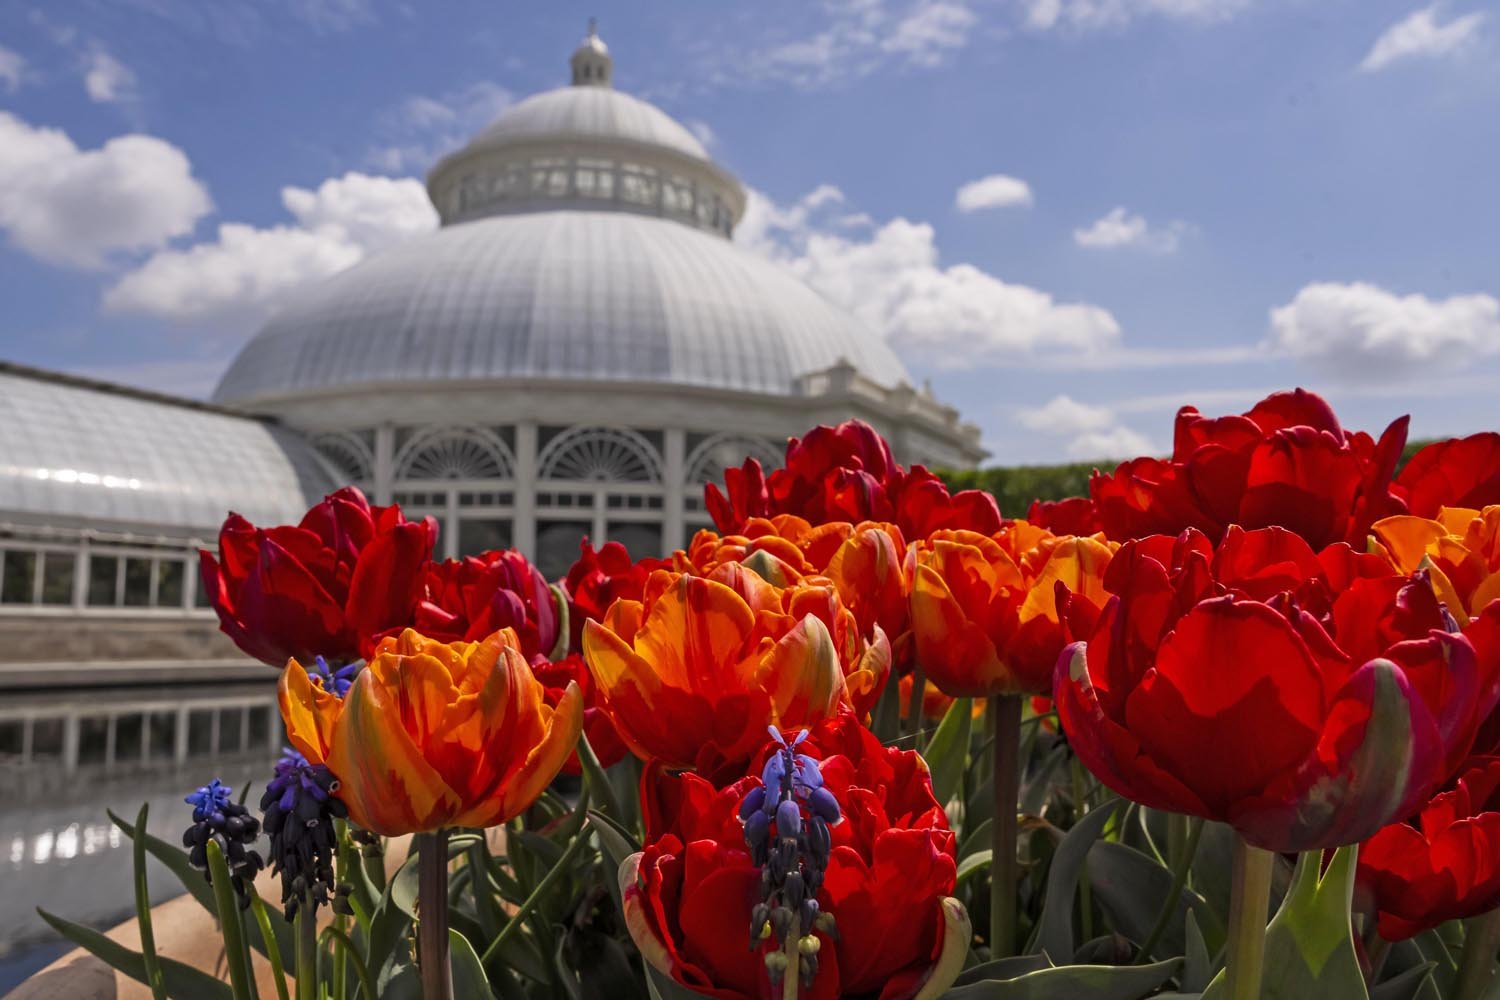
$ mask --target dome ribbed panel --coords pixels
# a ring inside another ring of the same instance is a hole
[[[373,383],[524,377],[662,383],[776,394],[791,393],[797,376],[847,360],[866,376],[887,387],[909,377],[885,343],[782,269],[727,241],[670,221],[621,213],[560,211],[491,218],[450,226],[387,251],[294,297],[240,353],[220,383],[215,399],[238,402]]]

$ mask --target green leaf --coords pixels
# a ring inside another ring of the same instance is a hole
[[[1076,948],[1073,926],[1073,905],[1082,869],[1091,849],[1118,808],[1118,799],[1089,813],[1064,836],[1053,856],[1047,878],[1043,906],[1034,939],[1027,953],[1048,955],[1054,962],[1071,958]]]
[[[1428,984],[1432,982],[1431,970],[1435,966],[1431,963],[1424,963],[1412,967],[1397,975],[1377,985],[1370,993],[1371,1000],[1416,1000]]]
[[[585,734],[581,731],[576,750],[584,781],[592,799],[598,806],[598,810],[617,824],[625,824],[626,818],[609,777],[602,767]]]
[[[489,982],[479,958],[467,938],[451,928],[448,933],[453,980],[454,996],[461,998],[487,998],[492,996]]]
[[[965,828],[963,837],[958,848],[957,855],[960,860],[980,850],[987,850],[991,849],[993,820],[985,819],[975,824],[968,822],[974,817],[966,809],[965,818]]]
[[[679,984],[647,963],[646,968],[648,987],[653,1000],[711,1000],[706,996]]]
[[[1209,952],[1193,912],[1190,908],[1186,913],[1184,930],[1185,944],[1185,966],[1180,982],[1183,991],[1189,993],[1201,993],[1211,982],[1213,974],[1213,960]]]
[[[65,938],[94,955],[116,970],[139,982],[147,983],[144,960],[141,954],[92,929],[56,916],[38,908],[37,913],[55,930]],[[232,1000],[232,993],[228,985],[208,974],[164,956],[160,959],[166,993],[173,1000]]]
[[[1308,851],[1299,856],[1292,883],[1266,933],[1261,1000],[1307,1000],[1312,997],[1345,1000],[1368,1000],[1368,993],[1355,950],[1350,914],[1357,857],[1357,844],[1337,850],[1320,879],[1321,851]],[[1225,996],[1225,975],[1221,972],[1203,995],[1205,1000]]]
[[[143,803],[134,826],[133,849],[133,875],[138,926],[142,950],[143,966],[154,1000],[163,1000],[165,994],[160,964],[155,948],[147,874],[144,835],[147,826],[148,804]]]
[[[1140,1000],[1153,994],[1177,973],[1182,964],[1182,959],[1171,959],[1157,964],[1141,966],[1065,966],[1043,969],[1005,980],[987,980],[951,989],[943,995],[943,1000]]]
[[[967,765],[972,714],[972,698],[959,698],[954,701],[937,728],[923,755],[930,769],[934,795],[940,805],[946,806],[962,786],[962,778]]]
[[[966,969],[957,977],[953,985],[957,987],[988,980],[1000,980],[1013,979],[1034,972],[1052,967],[1052,963],[1044,955],[1026,955],[1006,958],[985,962]]]
[[[1040,815],[1053,786],[1053,779],[1059,769],[1065,765],[1070,757],[1071,750],[1065,743],[1059,743],[1043,758],[1042,762],[1020,789],[1018,804],[1020,812],[1026,815]]]
[[[147,833],[144,838],[145,850],[173,874],[191,896],[211,914],[217,915],[217,908],[212,889],[203,873],[192,867],[184,850]],[[277,908],[269,908],[268,917],[282,955],[291,955],[295,948],[295,937],[292,927]],[[135,827],[110,810],[105,811],[116,827],[133,840],[135,836]],[[258,939],[251,942],[252,946],[262,953],[266,954],[266,945]]]
[[[1108,916],[1115,930],[1139,944],[1146,940],[1172,890],[1172,872],[1147,855],[1124,844],[1100,840],[1091,849],[1088,856],[1087,871],[1095,899]],[[1183,889],[1155,954],[1177,955],[1183,953],[1185,946],[1184,914],[1190,911],[1196,914],[1200,929],[1215,951],[1222,945],[1226,931],[1205,901],[1194,892]]]
[[[991,849],[977,851],[969,855],[959,862],[957,869],[957,884],[961,885],[970,877],[989,868],[992,862],[993,853]]]
[[[609,818],[596,811],[589,811],[588,820],[595,830],[604,862],[604,881],[615,904],[616,912],[623,914],[622,902],[617,874],[624,859],[642,849],[629,832]]]

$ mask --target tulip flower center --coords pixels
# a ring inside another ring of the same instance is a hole
[[[751,909],[750,950],[774,936],[779,950],[768,952],[765,962],[773,985],[788,974],[797,975],[807,989],[817,972],[819,940],[811,933],[814,929],[836,934],[832,914],[820,913],[816,897],[824,878],[832,847],[829,827],[842,819],[839,803],[825,786],[817,760],[794,751],[809,735],[805,729],[789,744],[773,726],[768,729],[778,745],[763,768],[761,785],[751,789],[739,807],[746,843],[762,873],[762,899]],[[796,935],[793,948],[788,948],[788,938]],[[793,954],[798,968],[790,968]]]

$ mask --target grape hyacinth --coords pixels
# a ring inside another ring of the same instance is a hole
[[[779,747],[764,764],[761,785],[750,790],[738,809],[746,841],[755,863],[762,868],[762,898],[751,911],[750,946],[752,951],[774,934],[779,950],[768,952],[765,960],[772,984],[778,984],[789,973],[797,975],[803,988],[809,988],[817,971],[820,940],[811,932],[815,929],[836,937],[836,928],[832,914],[819,912],[816,896],[821,888],[832,848],[830,826],[839,823],[842,814],[835,797],[825,788],[817,760],[794,751],[809,735],[803,729],[790,745],[774,727],[767,727]],[[787,940],[796,926],[797,969],[791,970]]]
[[[302,754],[290,748],[284,749],[260,803],[266,830],[271,839],[272,870],[282,878],[282,901],[286,919],[294,919],[299,905],[309,902],[313,909],[331,903],[336,913],[351,913],[347,898],[349,887],[337,885],[333,866],[338,842],[333,820],[348,816],[346,806],[334,796],[339,784],[326,766],[310,764]]]
[[[231,798],[232,789],[216,778],[185,797],[184,801],[193,806],[193,823],[183,834],[183,846],[188,849],[190,865],[208,875],[207,846],[210,839],[217,840],[231,874],[234,889],[242,907],[250,905],[245,882],[252,879],[265,866],[260,854],[248,847],[259,837],[260,823],[245,807]]]
[[[336,669],[330,666],[325,658],[319,654],[307,669],[310,677],[321,681],[324,689],[342,700],[346,696],[360,670],[365,666],[364,660],[356,660]]]

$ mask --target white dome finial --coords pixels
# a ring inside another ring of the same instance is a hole
[[[601,86],[608,87],[612,86],[612,60],[607,47],[598,36],[596,18],[589,18],[588,33],[571,57],[572,81],[573,85]]]

